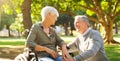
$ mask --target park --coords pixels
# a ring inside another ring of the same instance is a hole
[[[32,25],[39,22],[42,22],[42,18],[40,14],[42,8],[46,6],[51,6],[55,7],[58,11],[59,13],[59,17],[58,17],[56,22],[55,25],[52,26],[56,31],[61,38],[67,43],[69,43],[73,41],[79,34],[77,33],[75,28],[74,25],[74,17],[77,15],[86,15],[90,21],[90,27],[100,32],[101,35],[104,40],[104,43],[105,51],[110,61],[119,61],[120,59],[120,1],[118,0],[109,0],[111,1],[105,0],[0,0],[0,61],[10,61],[14,60],[16,56],[24,52],[25,44],[27,36],[30,33],[25,33],[30,31]]]

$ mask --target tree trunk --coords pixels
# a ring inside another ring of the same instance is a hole
[[[118,34],[118,26],[116,21],[115,24],[115,34]]]
[[[23,24],[25,29],[30,29],[32,25],[31,14],[31,0],[24,0],[23,5],[22,3],[22,7],[23,19]]]
[[[109,25],[105,27],[105,33],[106,31],[105,38],[105,43],[111,44],[110,43],[112,42],[113,38],[113,34],[112,29],[108,26],[112,26],[110,25]]]
[[[106,28],[104,28],[106,33],[105,35],[105,39],[104,37],[105,40],[105,43],[109,44],[112,43],[117,43],[118,44],[118,42],[116,42],[113,38],[113,22],[109,23],[107,26],[103,26]]]
[[[65,33],[66,36],[69,36],[69,32],[68,27],[65,23],[64,25]]]
[[[8,24],[7,27],[6,27],[8,31],[8,36],[11,37],[10,28],[10,26]]]

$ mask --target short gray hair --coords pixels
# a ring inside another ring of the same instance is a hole
[[[55,7],[50,6],[46,6],[41,10],[41,15],[43,20],[44,19],[48,13],[52,13],[57,15],[58,17],[59,15],[59,14],[57,10],[58,9],[53,8]]]
[[[76,21],[79,17],[81,19],[79,20],[85,21],[89,24],[87,25],[90,26],[89,20],[87,16],[83,15],[78,15],[74,17],[76,18],[75,19]]]

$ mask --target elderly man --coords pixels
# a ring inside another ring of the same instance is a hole
[[[63,51],[65,49],[63,49],[65,46],[65,44],[63,40],[57,35],[55,31],[51,26],[52,25],[54,25],[56,21],[58,16],[59,16],[58,12],[55,8],[50,6],[47,6],[43,8],[41,12],[42,20],[42,21],[43,22],[39,23],[33,25],[27,38],[26,46],[30,48],[32,48],[30,47],[34,48],[35,51],[37,51],[38,60],[41,61],[62,61],[62,58],[58,53],[56,49],[57,45],[58,46],[62,48]]]
[[[75,20],[74,25],[76,29],[76,30],[79,34],[77,38],[76,36],[76,38],[73,42],[68,44],[67,47],[73,49],[78,49],[79,53],[79,54],[73,57],[72,57],[68,54],[67,50],[64,50],[63,52],[63,56],[62,54],[63,58],[63,61],[109,61],[106,56],[104,49],[104,46],[103,39],[98,31],[94,30],[93,29],[88,26],[90,26],[89,21],[87,17],[83,15],[77,15],[79,16],[75,16]]]

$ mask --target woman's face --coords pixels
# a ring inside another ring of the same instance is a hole
[[[57,20],[57,15],[55,14],[50,13],[49,16],[48,20],[50,21],[51,25],[54,25]]]
[[[52,24],[53,26],[57,20],[57,15],[56,14],[52,14],[51,20]]]

